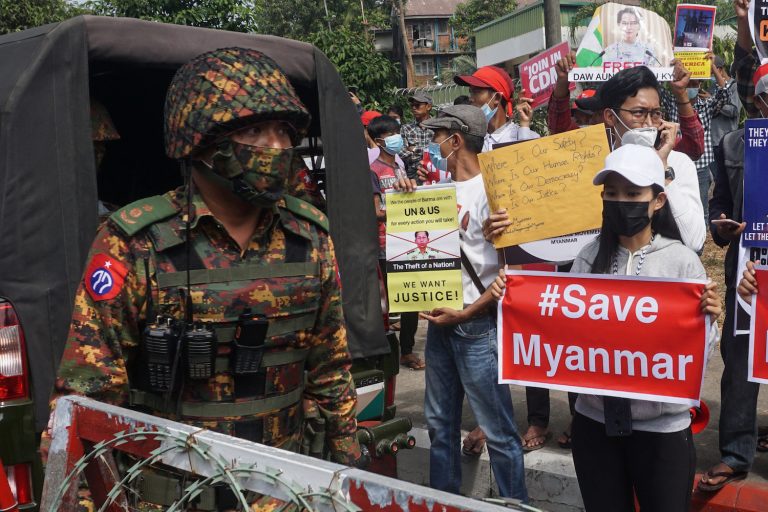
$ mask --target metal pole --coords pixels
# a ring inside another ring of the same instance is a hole
[[[544,12],[545,44],[545,48],[549,48],[561,42],[562,41],[561,30],[560,5],[560,0],[543,0]]]

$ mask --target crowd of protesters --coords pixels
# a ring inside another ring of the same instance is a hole
[[[663,85],[646,66],[623,69],[595,88],[583,88],[572,95],[568,75],[575,65],[575,54],[564,55],[556,64],[557,80],[546,107],[548,135],[603,123],[612,149],[592,184],[602,187],[603,219],[600,236],[581,251],[572,264],[556,268],[560,271],[690,279],[707,279],[700,259],[708,228],[715,244],[728,248],[725,263],[726,286],[722,340],[717,325],[723,303],[713,282],[701,288],[701,313],[713,319],[707,341],[710,352],[719,342],[725,368],[721,379],[720,460],[694,483],[696,456],[688,407],[640,400],[568,393],[572,422],[557,438],[558,445],[572,452],[582,496],[587,511],[629,511],[637,499],[642,510],[688,511],[693,486],[710,493],[747,476],[757,451],[768,451],[768,437],[758,437],[756,410],[758,384],[747,381],[748,334],[734,335],[736,295],[747,301],[758,291],[752,263],[738,276],[738,246],[745,224],[742,220],[744,135],[739,126],[743,108],[749,118],[768,118],[768,64],[761,66],[751,40],[746,0],[734,0],[738,29],[733,63],[708,53],[714,80],[710,91],[675,59],[672,80]],[[367,132],[375,208],[380,222],[381,258],[385,259],[385,191],[391,189],[411,191],[436,170],[457,189],[465,309],[439,308],[426,312],[400,315],[402,363],[413,370],[426,369],[425,412],[431,441],[430,480],[432,487],[458,493],[461,482],[461,455],[474,456],[488,449],[491,467],[502,496],[527,500],[522,452],[539,449],[550,439],[548,389],[526,388],[528,426],[521,436],[515,423],[509,386],[497,383],[495,302],[503,295],[502,260],[491,242],[511,223],[505,210],[490,212],[476,155],[504,144],[540,137],[531,126],[533,115],[531,99],[515,93],[514,82],[505,69],[485,65],[471,75],[454,77],[456,84],[469,87],[469,94],[433,113],[433,99],[424,91],[408,97],[413,120],[407,124],[394,106],[385,115],[362,113]],[[479,426],[460,442],[461,410],[465,396]],[[428,322],[424,361],[412,352],[418,316]],[[710,223],[718,219],[732,219],[734,223]]]

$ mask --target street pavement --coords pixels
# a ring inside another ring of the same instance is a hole
[[[542,449],[526,454],[527,481],[533,505],[552,512],[574,512],[582,510],[570,453],[557,445],[556,438],[568,425],[570,419],[566,392],[552,391],[550,429],[553,434]],[[412,371],[402,366],[397,381],[396,402],[399,416],[408,416],[412,419],[417,440],[417,448],[411,453],[402,452],[398,455],[400,477],[421,484],[428,484],[428,440],[423,409],[424,387],[424,371]],[[720,379],[724,363],[717,348],[710,359],[705,377],[702,399],[709,406],[711,417],[707,428],[695,437],[697,453],[697,473],[703,472],[719,461],[718,438],[718,425],[720,410]],[[486,451],[480,460],[466,460],[463,465],[465,485],[461,492],[478,498],[489,497],[493,495]],[[768,453],[757,453],[754,465],[747,482],[762,487],[768,485]],[[511,386],[516,419],[521,435],[527,427],[526,414],[526,401],[524,389],[518,386]],[[768,425],[768,395],[762,393],[758,402],[758,425]],[[426,321],[420,320],[414,351],[423,356],[426,331]],[[465,400],[461,429],[468,431],[476,427],[471,410]]]

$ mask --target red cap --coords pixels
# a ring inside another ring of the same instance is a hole
[[[580,100],[593,97],[596,93],[596,89],[586,89],[580,94],[575,98],[571,105],[571,109],[585,110],[584,109],[580,109],[578,105],[576,104],[576,100]]]
[[[511,78],[507,72],[501,68],[494,66],[485,66],[480,68],[471,75],[463,75],[454,77],[454,82],[459,85],[485,88],[489,88],[501,94],[503,98],[507,101],[507,114],[511,116],[513,114],[512,101],[512,97],[514,89],[514,84]]]
[[[753,76],[753,80],[755,87],[754,94],[756,96],[764,92],[768,91],[768,64],[763,64],[756,70]]]
[[[366,127],[369,125],[370,121],[378,117],[382,116],[382,114],[376,111],[372,111],[368,110],[370,111],[364,111],[362,115],[361,116],[361,120],[364,127]]]

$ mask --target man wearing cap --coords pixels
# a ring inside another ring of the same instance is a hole
[[[719,439],[720,461],[709,469],[699,480],[698,490],[714,493],[730,482],[746,478],[753,465],[756,450],[768,450],[768,440],[764,436],[758,437],[757,406],[760,385],[747,380],[749,364],[749,334],[734,335],[734,327],[738,314],[736,303],[736,290],[740,277],[741,234],[747,225],[742,220],[744,155],[744,128],[726,134],[715,148],[715,184],[709,212],[711,219],[730,219],[739,223],[710,225],[713,241],[722,247],[728,246],[724,263],[726,291],[725,302],[725,315],[720,346],[724,367],[721,379],[721,410],[719,424]],[[759,60],[754,52],[748,16],[748,0],[737,0],[734,5],[737,22],[737,42],[734,52],[734,65],[738,94],[749,118],[768,118],[768,65],[759,65]]]
[[[480,426],[486,434],[492,470],[502,496],[527,500],[520,438],[514,419],[513,407],[509,387],[497,383],[498,357],[496,351],[495,303],[488,287],[498,274],[499,264],[496,249],[483,237],[482,222],[488,215],[488,205],[477,154],[481,152],[487,129],[487,120],[479,108],[468,105],[447,106],[438,116],[425,122],[423,126],[435,131],[430,152],[438,167],[446,167],[456,188],[459,211],[459,229],[462,258],[463,310],[441,307],[419,315],[429,321],[425,356],[427,360],[425,399],[425,414],[431,439],[430,458],[430,486],[458,494],[461,483],[460,427],[462,405],[465,394]]]
[[[686,85],[689,74],[679,61],[674,61],[674,76],[673,89],[676,98],[683,102],[679,110],[679,129],[682,137],[676,143],[674,149],[689,156],[693,160],[699,159],[704,150],[704,135],[703,128],[696,113],[687,103]],[[575,52],[571,52],[560,59],[556,65],[557,80],[550,99],[548,109],[548,126],[552,134],[571,130],[576,128],[572,122],[569,107],[569,87],[568,72],[575,67]],[[592,97],[578,98],[575,101],[576,106],[581,109],[594,112],[593,124],[598,124],[602,122],[602,112],[604,108],[600,97],[601,85]]]
[[[519,126],[513,121],[514,111],[512,104],[514,85],[508,73],[499,67],[493,66],[485,66],[480,68],[471,75],[455,76],[454,80],[456,84],[469,87],[471,104],[482,109],[484,115],[487,121],[487,133],[484,141],[483,152],[490,151],[494,144],[513,142],[538,138],[540,135],[530,129],[532,111],[529,100],[521,98],[521,102],[517,107],[520,120]]]
[[[715,66],[721,76],[725,79],[725,84],[721,87],[728,92],[728,99],[719,111],[713,115],[711,122],[711,138],[713,146],[717,146],[725,134],[737,129],[740,121],[741,103],[739,99],[735,81],[729,74],[728,70],[722,57],[715,55],[714,62]],[[714,94],[721,86],[713,85],[711,93]],[[713,175],[716,172],[713,165],[711,168]]]
[[[687,101],[697,114],[703,129],[704,139],[704,151],[698,159],[694,159],[699,183],[700,197],[704,208],[705,220],[708,224],[708,196],[711,183],[710,166],[714,160],[713,147],[714,140],[711,135],[711,121],[714,115],[718,114],[728,101],[729,95],[728,91],[725,87],[726,81],[720,70],[716,67],[712,54],[708,52],[707,57],[710,61],[712,73],[716,80],[716,86],[715,93],[711,96],[699,89],[700,80],[689,80],[686,89]],[[666,113],[667,121],[678,122],[678,107],[686,103],[678,98],[674,98],[662,88],[662,107]]]
[[[400,154],[406,166],[406,171],[409,178],[414,179],[417,177],[417,168],[429,143],[432,139],[433,134],[431,130],[423,127],[423,122],[429,119],[432,107],[432,99],[430,95],[424,92],[420,91],[409,97],[410,108],[415,120],[411,123],[406,124],[401,126],[401,135],[403,139],[404,149]]]
[[[228,48],[203,53],[180,68],[171,82],[165,103],[165,147],[168,157],[179,160],[191,176],[186,187],[135,202],[115,212],[97,233],[75,301],[72,323],[57,376],[53,398],[68,394],[84,395],[111,404],[133,408],[276,447],[299,452],[303,442],[324,442],[335,461],[351,465],[360,457],[355,418],[356,400],[332,243],[327,231],[327,218],[313,206],[284,194],[295,145],[310,125],[310,114],[274,60],[255,50]],[[172,474],[146,469],[141,476],[147,494],[141,498],[165,508],[179,498],[180,479]],[[206,486],[197,510],[226,510],[237,503]],[[324,433],[310,437],[309,418],[325,423]]]

